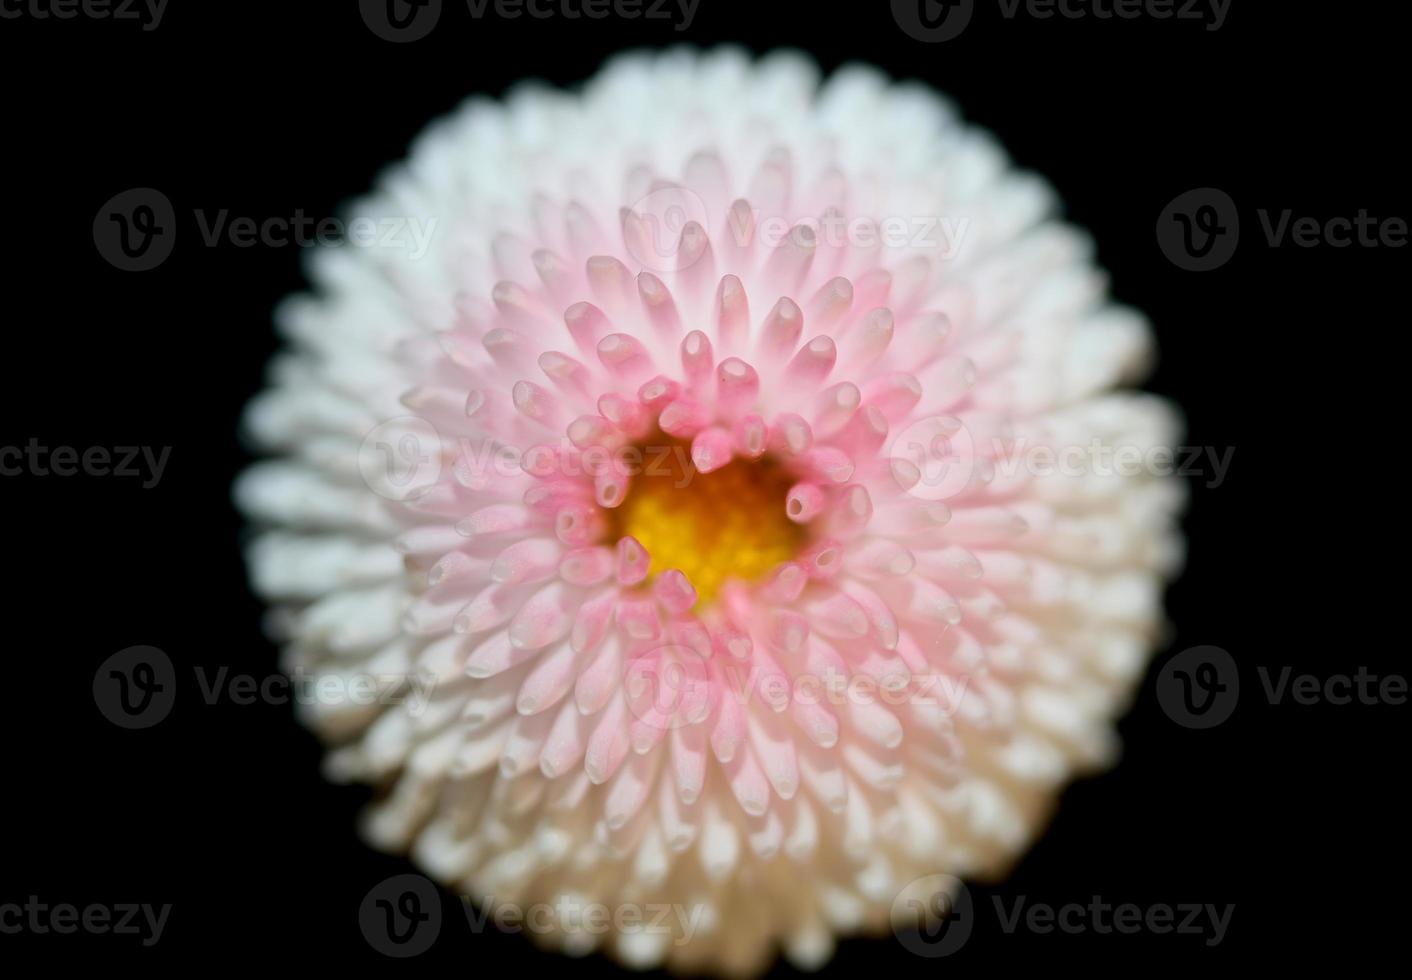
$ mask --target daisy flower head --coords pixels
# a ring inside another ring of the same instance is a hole
[[[1159,399],[1121,389],[1144,372],[1151,336],[1141,315],[1112,305],[1084,234],[1055,220],[1055,197],[933,92],[850,67],[823,81],[805,57],[679,50],[617,58],[577,93],[524,87],[501,104],[477,99],[432,127],[355,213],[374,223],[430,231],[418,247],[324,248],[311,264],[316,293],[287,302],[277,319],[288,344],[246,420],[268,459],[243,474],[236,497],[259,530],[248,552],[254,586],[271,601],[288,665],[346,693],[307,704],[307,722],[330,742],[329,773],[380,787],[366,833],[478,903],[547,906],[539,938],[573,952],[599,947],[628,963],[737,974],[760,970],[780,950],[805,967],[825,962],[838,935],[886,928],[895,900],[914,881],[1002,872],[1039,830],[1058,788],[1077,771],[1112,758],[1115,720],[1142,671],[1161,620],[1161,588],[1178,555],[1174,482],[1096,463],[1115,447],[1159,448],[1175,439],[1175,412]],[[585,905],[683,910],[660,928],[585,928]],[[371,677],[377,697],[352,696]]]

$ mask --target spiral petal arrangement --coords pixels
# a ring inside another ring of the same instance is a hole
[[[822,82],[806,58],[722,52],[624,56],[575,94],[525,87],[500,104],[478,99],[432,127],[355,213],[387,234],[318,251],[311,266],[317,294],[288,301],[278,319],[288,343],[246,422],[268,458],[242,476],[237,500],[258,528],[248,559],[288,662],[331,692],[307,705],[308,722],[330,742],[329,774],[379,786],[367,834],[479,903],[549,907],[541,937],[575,952],[601,945],[630,964],[747,974],[780,950],[807,967],[827,960],[837,935],[885,928],[895,897],[923,876],[1001,872],[1033,837],[1066,779],[1113,756],[1114,726],[1161,626],[1161,585],[1179,557],[1174,481],[1096,462],[1121,446],[1147,452],[1175,439],[1175,412],[1159,399],[1119,389],[1143,374],[1151,339],[1143,317],[1112,305],[1083,234],[1054,220],[1055,198],[932,92],[851,67]],[[587,905],[685,908],[659,928],[585,929],[576,914]]]

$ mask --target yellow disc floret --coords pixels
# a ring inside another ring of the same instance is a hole
[[[697,592],[699,604],[709,602],[727,579],[754,580],[797,555],[804,530],[786,517],[785,502],[792,479],[767,458],[756,461],[736,460],[715,471],[703,474],[690,462],[689,447],[675,443],[646,449],[623,505],[613,511],[615,538],[627,534],[637,539],[651,557],[650,576],[675,568],[683,571]]]

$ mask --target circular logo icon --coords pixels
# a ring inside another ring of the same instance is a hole
[[[1160,705],[1169,718],[1186,728],[1203,729],[1215,727],[1230,717],[1236,706],[1239,696],[1239,673],[1234,659],[1226,650],[1210,645],[1195,647],[1182,651],[1167,661],[1158,675],[1156,691]]]
[[[1187,271],[1209,271],[1223,266],[1235,252],[1239,236],[1239,216],[1234,202],[1228,194],[1215,188],[1197,188],[1179,195],[1168,204],[1159,217],[1156,228],[1157,240],[1162,253],[1176,266]]]
[[[166,260],[173,248],[176,231],[175,210],[166,195],[152,188],[135,188],[120,193],[109,199],[98,212],[93,222],[93,234],[95,245],[100,255],[113,266],[124,271],[146,271],[156,267]]]
[[[625,209],[622,220],[624,242],[629,253],[643,269],[656,273],[678,271],[692,267],[705,253],[707,239],[704,230],[712,226],[705,203],[701,197],[686,187],[675,184],[657,187]],[[727,232],[733,235],[738,232],[732,226]],[[738,234],[746,235],[750,229],[744,228]]]
[[[964,883],[953,875],[937,873],[912,880],[898,894],[892,904],[890,917],[894,934],[904,947],[916,955],[932,958],[947,956],[959,950],[969,938],[974,925],[974,915],[970,894]]]
[[[624,684],[628,707],[639,723],[661,730],[672,730],[704,720],[710,708],[710,685],[705,659],[694,650],[685,646],[669,644],[654,649],[632,659],[625,669]]]
[[[443,0],[360,0],[359,4],[361,16],[370,30],[380,38],[396,43],[405,43],[420,40],[429,34],[439,21]]]
[[[371,431],[360,446],[358,457],[359,470],[366,485],[381,497],[399,501],[414,497],[436,484],[441,474],[442,442],[439,434],[431,422],[416,416],[402,416],[384,422]]]
[[[918,420],[897,433],[889,452],[895,471],[906,471],[909,477],[903,481],[906,492],[915,497],[931,501],[944,500],[956,496],[971,484],[976,465],[975,445],[971,434],[961,419],[953,416],[934,416]]]
[[[359,909],[360,928],[365,939],[373,949],[389,957],[408,958],[425,952],[435,941],[441,928],[442,909],[439,891],[430,880],[418,874],[403,874],[388,879],[373,887],[364,898]]]
[[[891,5],[894,18],[901,29],[911,38],[926,43],[937,43],[953,39],[961,34],[970,21],[974,11],[974,0],[892,0]]]
[[[174,703],[176,682],[175,670],[169,657],[161,650],[152,646],[139,645],[123,649],[104,660],[95,673],[93,681],[93,696],[99,711],[112,723],[122,728],[135,730],[152,727],[167,717]]]

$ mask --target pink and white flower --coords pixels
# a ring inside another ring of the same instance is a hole
[[[366,825],[376,845],[407,850],[427,872],[482,903],[689,907],[692,928],[590,930],[555,918],[545,937],[577,951],[600,943],[629,963],[742,973],[763,967],[777,946],[804,966],[824,962],[837,935],[885,927],[896,896],[919,877],[1002,872],[1039,829],[1059,787],[1077,770],[1112,759],[1114,728],[1161,624],[1161,584],[1179,557],[1174,482],[1094,464],[1093,448],[1168,446],[1176,417],[1163,401],[1119,388],[1143,373],[1151,338],[1141,315],[1111,305],[1084,234],[1054,220],[1054,195],[932,92],[851,67],[822,83],[805,58],[720,52],[624,56],[576,94],[525,87],[501,105],[478,99],[431,127],[354,215],[431,234],[319,251],[311,269],[319,293],[289,301],[278,318],[289,344],[246,418],[257,443],[275,456],[244,474],[236,496],[260,531],[248,552],[253,582],[273,603],[289,667],[328,682],[307,721],[331,742],[329,773],[385,788]]]

